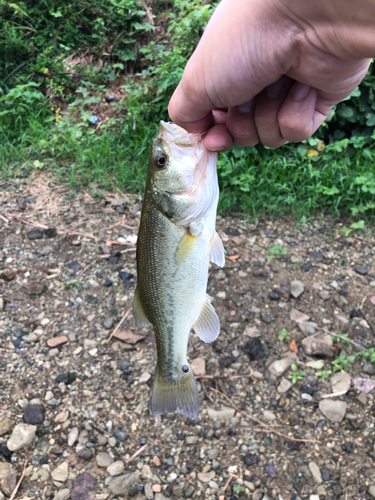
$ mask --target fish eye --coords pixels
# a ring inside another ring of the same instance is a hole
[[[189,367],[187,365],[183,365],[182,367],[182,371],[186,373],[189,371]]]
[[[155,159],[155,166],[160,169],[164,169],[167,164],[168,159],[166,155],[164,154],[159,154]]]

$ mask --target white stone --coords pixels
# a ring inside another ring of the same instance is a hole
[[[205,360],[202,356],[191,361],[190,366],[195,376],[201,376],[205,375]]]
[[[10,451],[15,451],[19,450],[28,446],[33,442],[36,432],[37,428],[36,426],[24,423],[20,423],[15,426],[13,430],[12,434],[7,443],[7,445]]]
[[[114,462],[107,467],[107,472],[112,476],[116,476],[121,475],[125,468],[124,463],[124,462],[120,460]]]
[[[331,382],[332,392],[335,393],[345,393],[349,391],[351,384],[351,377],[349,373],[343,372],[338,372],[333,375],[330,382]]]
[[[329,420],[333,422],[341,422],[345,415],[347,407],[347,403],[340,401],[336,401],[332,399],[324,399],[319,402],[319,408],[322,414]]]
[[[60,482],[65,482],[68,478],[69,471],[69,467],[68,462],[64,462],[60,464],[52,471],[51,475],[54,480]]]
[[[314,479],[314,480],[317,484],[321,484],[322,483],[322,479],[320,470],[318,466],[315,462],[313,462],[313,461],[309,463],[309,469]]]

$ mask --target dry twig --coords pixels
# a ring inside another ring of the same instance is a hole
[[[28,459],[25,459],[25,461],[22,473],[20,478],[9,500],[13,500],[15,497],[20,486],[25,475],[26,468],[28,461]]]
[[[128,463],[132,461],[134,459],[139,455],[141,454],[143,450],[147,447],[147,444],[145,444],[126,461],[126,463]]]
[[[110,336],[104,343],[107,344],[111,339],[114,335],[119,329],[123,322],[127,317],[131,311],[132,309],[133,308],[129,308],[124,315],[113,331]]]

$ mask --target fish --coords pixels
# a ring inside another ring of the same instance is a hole
[[[157,360],[153,385],[149,406],[152,414],[156,416],[177,412],[192,419],[197,419],[200,403],[195,378],[187,359],[188,338],[192,329],[205,342],[212,342],[218,337],[220,330],[220,321],[206,291],[210,261],[220,267],[224,266],[225,260],[224,247],[215,228],[219,190],[217,174],[217,153],[207,150],[203,144],[204,134],[189,133],[174,123],[161,121],[159,132],[152,144],[147,173],[146,184],[137,243],[137,282],[133,304],[133,315],[137,324],[142,327],[153,326],[156,344]]]

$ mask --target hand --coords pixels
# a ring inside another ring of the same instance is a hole
[[[209,128],[204,143],[207,148],[216,151],[226,151],[234,143],[240,146],[252,146],[260,142],[269,147],[278,147],[287,142],[300,142],[314,133],[325,119],[332,107],[350,94],[365,76],[371,61],[368,57],[375,56],[375,0],[363,0],[360,5],[353,0],[318,0],[307,2],[296,0],[223,0],[212,17],[196,50],[188,62],[181,81],[170,102],[169,113],[172,120],[190,132],[202,132]]]

